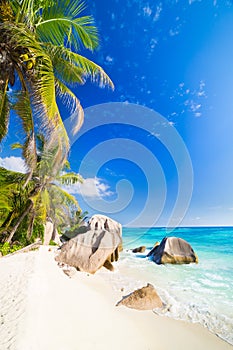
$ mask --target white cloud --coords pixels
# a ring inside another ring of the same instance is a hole
[[[158,43],[158,39],[156,38],[152,38],[150,42],[150,47],[153,52],[155,48]]]
[[[106,55],[106,61],[108,62],[112,62],[113,60],[113,58],[112,57],[108,55],[107,57]]]
[[[158,6],[157,4],[156,11],[154,18],[154,21],[158,21],[160,17],[160,15],[162,11],[162,3],[158,3],[160,4]]]
[[[152,10],[149,5],[148,5],[144,7],[143,10],[145,16],[151,16],[152,12]]]
[[[114,194],[111,190],[110,192],[110,186],[105,183],[102,179],[96,177],[94,178],[88,178],[84,179],[83,184],[79,183],[69,186],[63,186],[63,189],[70,193],[71,194],[79,194],[83,196],[95,198],[99,198],[108,197]]]
[[[180,32],[179,31],[177,28],[173,28],[175,29],[170,29],[169,31],[169,35],[172,37],[178,35],[179,35]]]
[[[184,111],[180,112],[183,113],[186,111],[192,112],[195,117],[201,117],[203,112],[203,106],[205,105],[204,102],[207,97],[207,95],[205,89],[206,86],[205,81],[201,80],[200,79],[197,89],[190,89],[192,88],[186,86],[184,82],[179,83],[179,84],[175,91],[174,90],[174,95],[169,98],[174,99],[179,96],[179,101],[183,101],[178,103],[180,104],[181,106],[182,104],[186,107]]]
[[[0,156],[0,167],[3,167],[9,170],[24,173],[28,172],[27,171],[24,160],[20,157],[10,156],[12,157],[8,157],[2,158]]]

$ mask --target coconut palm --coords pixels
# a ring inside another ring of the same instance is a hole
[[[35,216],[46,201],[47,193],[54,192],[54,182],[66,163],[69,150],[69,141],[61,117],[56,98],[62,98],[65,103],[69,105],[70,112],[76,121],[73,132],[78,132],[83,120],[83,111],[77,98],[71,89],[74,84],[84,84],[88,78],[97,83],[102,87],[107,85],[113,88],[113,84],[101,67],[79,54],[82,48],[93,50],[98,46],[97,30],[93,25],[93,18],[83,14],[85,7],[83,2],[75,0],[10,0],[0,0],[0,142],[7,133],[10,111],[14,110],[22,122],[25,138],[23,145],[16,145],[22,148],[24,158],[29,171],[24,180],[23,190],[31,186],[28,199],[9,234],[8,241],[10,241],[25,217],[30,217],[32,225]],[[36,135],[42,135],[44,141],[43,152],[38,151],[38,143]]]
[[[28,192],[30,191],[29,187],[24,189],[23,185],[25,181],[25,174],[9,171],[3,168],[0,168],[0,189],[1,187],[0,196],[0,233],[1,237],[0,241],[6,240],[7,236],[7,232],[10,227],[14,221],[18,216],[25,205],[28,199]]]
[[[1,237],[0,241],[5,241],[10,243],[14,235],[24,220],[27,220],[27,239],[30,240],[32,233],[35,219],[37,218],[43,224],[49,217],[52,221],[55,228],[68,223],[76,215],[76,211],[80,209],[76,198],[64,190],[60,185],[71,185],[83,181],[79,174],[71,173],[65,173],[58,175],[54,181],[48,177],[32,177],[25,189],[24,185],[26,175],[0,168],[0,183],[1,187],[0,198],[0,211],[1,215],[0,230]]]
[[[33,120],[39,120],[39,133],[43,133],[48,140],[52,141],[47,144],[58,151],[54,159],[55,165],[63,166],[66,160],[69,148],[69,143],[57,103],[57,96],[62,97],[66,103],[69,102],[70,113],[77,116],[74,133],[80,128],[83,120],[83,112],[79,101],[70,88],[74,83],[83,84],[88,77],[101,86],[114,87],[110,79],[101,67],[79,54],[81,48],[93,50],[98,46],[97,30],[93,25],[93,18],[82,14],[85,8],[84,3],[76,0],[62,0],[58,1],[48,0],[0,0],[0,136],[0,140],[6,135],[9,118],[9,112],[15,101],[11,93],[12,89],[22,90],[25,97],[30,104]],[[29,149],[36,148],[34,130],[26,130],[27,136],[25,144]]]

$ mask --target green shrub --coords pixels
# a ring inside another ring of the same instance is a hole
[[[4,256],[8,254],[10,254],[18,250],[23,248],[23,245],[19,244],[15,244],[11,245],[7,242],[3,243],[5,244],[0,244],[0,251],[2,254]]]
[[[50,240],[49,245],[53,246],[57,246],[57,242],[56,244],[53,240]]]

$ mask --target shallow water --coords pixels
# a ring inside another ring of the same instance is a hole
[[[110,276],[108,275],[116,289],[124,287],[125,294],[149,282],[153,284],[168,308],[162,311],[155,310],[155,312],[177,319],[200,323],[219,336],[233,345],[233,228],[224,227],[210,228],[205,227],[201,228],[179,228],[169,232],[162,228],[145,229],[143,228],[123,228],[123,235],[124,251],[121,255],[121,258],[116,266],[116,272]],[[199,259],[199,264],[177,265],[157,265],[145,257],[156,241],[161,241],[164,236],[174,236],[183,238],[191,244]],[[144,244],[148,250],[142,254],[133,254],[130,249]]]

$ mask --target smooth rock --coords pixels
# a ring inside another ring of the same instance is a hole
[[[141,253],[145,252],[146,248],[146,246],[142,246],[132,249],[132,252],[135,253]]]
[[[154,253],[157,249],[157,247],[161,244],[158,242],[156,242],[153,247],[151,251],[147,254],[147,257],[149,257],[154,254]]]
[[[89,229],[94,230],[105,230],[111,232],[117,233],[121,238],[122,236],[122,225],[118,222],[114,220],[113,219],[101,214],[95,214],[89,219],[88,223]],[[122,244],[119,248],[120,251],[124,250],[123,249]]]
[[[139,310],[151,310],[155,308],[159,308],[163,307],[163,303],[156,291],[153,285],[152,285],[148,283],[145,287],[139,289],[133,292],[127,296],[123,297],[123,299],[117,303],[116,307],[117,306],[123,305],[127,307]]]
[[[149,252],[148,256],[150,256],[153,261],[158,264],[168,264],[166,263],[175,264],[198,263],[198,258],[191,246],[188,242],[180,238],[176,237],[165,237],[160,244],[156,246]]]
[[[60,252],[56,258],[56,261],[65,263],[76,268],[81,271],[89,272],[90,273],[94,273],[103,266],[112,270],[113,268],[111,261],[115,261],[118,256],[118,248],[121,243],[121,238],[118,233],[100,229],[98,230],[90,230],[84,233],[79,234],[75,237],[67,242],[61,247]]]

